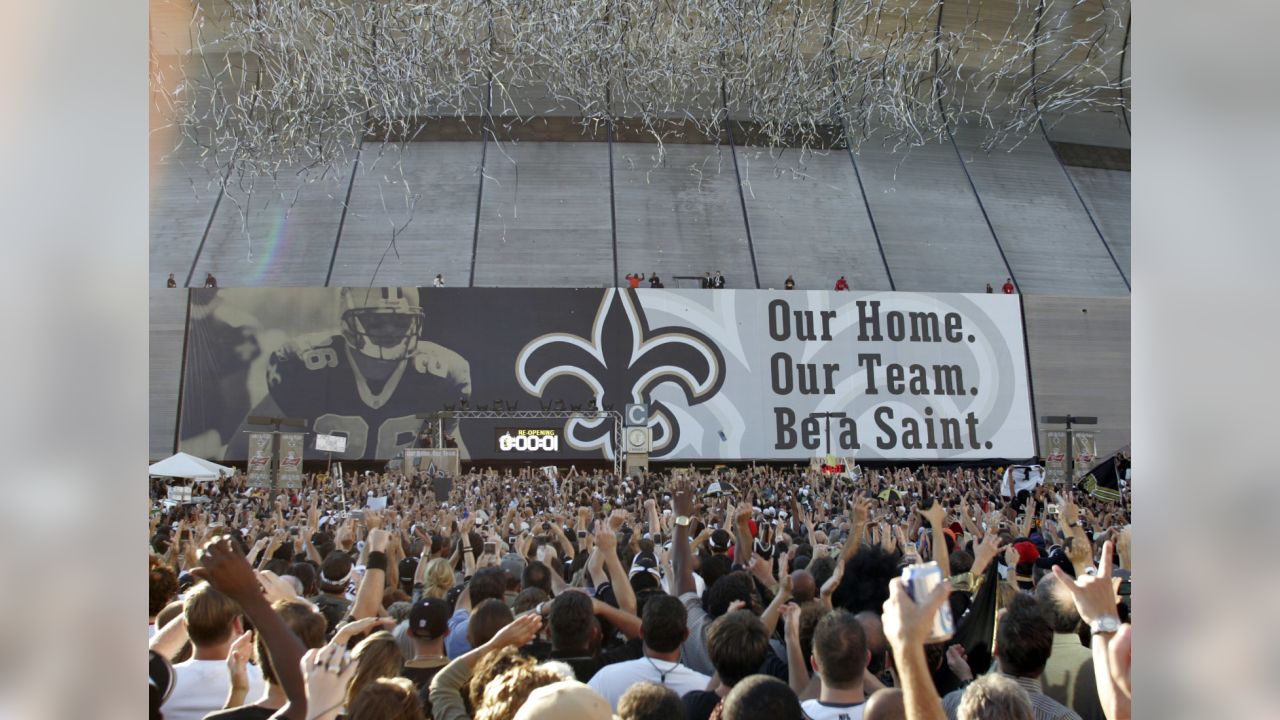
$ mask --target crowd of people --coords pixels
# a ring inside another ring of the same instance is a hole
[[[1012,494],[998,468],[857,468],[831,475],[819,468],[750,466],[739,470],[675,470],[620,477],[601,471],[474,470],[450,479],[389,474],[308,475],[302,488],[274,493],[247,485],[242,475],[199,486],[194,504],[165,502],[163,483],[153,483],[150,540],[151,715],[168,719],[335,718],[734,720],[746,719],[1120,719],[1130,717],[1130,496],[1108,503],[1063,485]],[[931,591],[903,582],[902,570],[934,562],[943,580]],[[937,618],[946,606],[955,632],[939,634]]]

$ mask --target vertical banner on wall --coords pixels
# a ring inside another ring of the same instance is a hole
[[[1094,431],[1074,431],[1072,440],[1074,456],[1074,475],[1073,482],[1078,482],[1093,466],[1097,458],[1095,436]]]
[[[248,442],[249,451],[248,466],[248,486],[253,487],[271,487],[272,438],[272,434],[268,432],[249,433]]]
[[[305,440],[305,435],[301,433],[280,433],[280,454],[279,487],[295,489],[303,486],[302,470],[303,447]]]
[[[1059,484],[1066,481],[1066,431],[1052,430],[1046,432],[1047,448],[1045,458],[1045,481],[1050,484]]]

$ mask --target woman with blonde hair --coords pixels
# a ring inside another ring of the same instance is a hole
[[[421,597],[426,598],[446,599],[448,593],[455,583],[455,577],[454,572],[448,560],[443,558],[434,558],[424,565],[420,563],[419,568],[420,577],[414,583],[423,585]]]

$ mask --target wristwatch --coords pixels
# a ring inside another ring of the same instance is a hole
[[[1120,627],[1120,621],[1116,616],[1110,615],[1106,615],[1095,619],[1089,624],[1092,635],[1107,634],[1111,634],[1117,632]]]
[[[680,515],[675,518],[675,524],[679,526],[688,526],[690,523],[690,519],[688,516]]]

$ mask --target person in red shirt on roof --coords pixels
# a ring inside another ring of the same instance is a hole
[[[849,285],[847,281],[844,276],[840,276],[835,285],[835,291],[849,291],[850,289]]]
[[[1015,288],[1010,278],[1006,278],[1006,283],[1002,286],[1002,290],[1004,294],[1014,294]]]
[[[631,289],[635,289],[639,287],[640,282],[642,278],[639,274],[627,274],[625,277]]]

